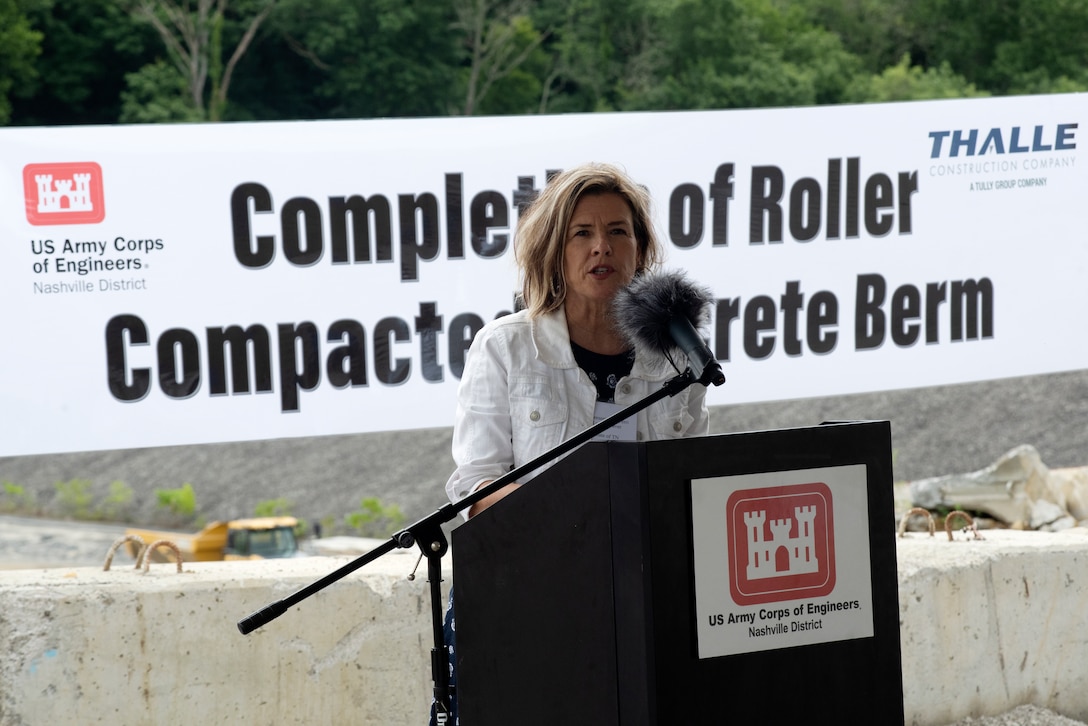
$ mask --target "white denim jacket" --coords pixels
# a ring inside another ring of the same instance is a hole
[[[525,310],[493,320],[478,332],[469,350],[459,387],[452,448],[456,468],[446,484],[447,497],[455,504],[474,490],[481,482],[494,479],[548,451],[594,424],[596,388],[585,372],[579,368],[572,353],[564,310],[560,310],[532,319]],[[637,440],[660,440],[708,434],[709,424],[705,387],[695,383],[674,396],[667,397],[636,413]],[[678,374],[663,358],[638,355],[630,374],[619,381],[615,390],[615,402],[623,407],[642,400]],[[550,463],[518,479],[522,484],[543,471]]]

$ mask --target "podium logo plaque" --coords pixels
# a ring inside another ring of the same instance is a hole
[[[692,547],[697,645],[700,659],[870,637],[874,636],[866,466],[853,464],[797,470],[762,472],[691,480]]]

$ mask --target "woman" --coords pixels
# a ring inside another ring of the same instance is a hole
[[[636,276],[658,266],[662,251],[651,224],[649,194],[614,166],[589,163],[554,176],[522,218],[517,229],[516,254],[523,281],[522,298],[525,309],[487,324],[474,338],[460,384],[452,452],[457,466],[446,487],[450,500],[455,503],[479,487],[547,451],[616,410],[641,400],[678,372],[662,359],[636,357],[627,340],[617,331],[611,312],[614,295]],[[631,438],[650,440],[707,434],[709,422],[703,386],[693,386],[638,413]],[[520,486],[514,483],[473,505],[467,516],[477,514]],[[527,482],[540,470],[522,478]]]
[[[636,356],[628,341],[617,331],[611,312],[613,297],[637,275],[657,267],[662,253],[651,223],[649,194],[617,168],[606,164],[585,164],[556,175],[519,221],[515,247],[522,280],[522,311],[492,321],[474,336],[460,384],[453,436],[454,471],[445,488],[454,503],[498,477],[548,451],[612,413],[645,398],[678,372],[662,358]],[[634,425],[617,424],[609,433],[609,439],[653,440],[708,434],[709,422],[704,386],[691,386],[636,413]],[[468,518],[495,504],[547,467],[542,467],[472,505],[465,514]],[[445,619],[453,685],[453,601]]]

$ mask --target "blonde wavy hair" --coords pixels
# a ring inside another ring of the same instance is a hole
[[[648,191],[616,166],[602,163],[587,163],[559,173],[550,179],[543,190],[521,217],[516,230],[515,255],[522,278],[521,304],[535,317],[558,309],[565,301],[567,286],[563,270],[563,262],[567,231],[576,205],[585,196],[613,193],[620,195],[628,204],[631,210],[639,255],[636,265],[636,275],[657,267],[662,259],[662,250],[652,224],[651,201]]]

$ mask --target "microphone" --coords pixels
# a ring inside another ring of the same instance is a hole
[[[699,383],[718,386],[725,382],[725,377],[716,359],[696,329],[709,323],[709,309],[713,302],[712,292],[687,280],[678,270],[660,273],[643,273],[618,292],[613,303],[613,313],[618,330],[637,350],[643,349],[662,356],[671,362],[676,351],[683,353]]]

